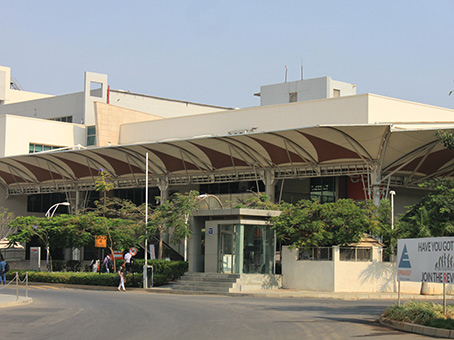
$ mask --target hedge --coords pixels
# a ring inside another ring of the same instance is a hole
[[[178,261],[156,260],[147,260],[147,265],[153,266],[154,273],[164,274],[169,280],[169,281],[173,281],[181,277],[184,273],[188,271],[188,262],[184,261]],[[138,259],[134,261],[132,266],[131,271],[135,273],[143,273],[144,259]],[[117,268],[123,264],[124,260],[117,260],[116,263]]]
[[[50,272],[28,271],[29,275],[29,281],[34,282],[42,282],[53,283],[86,285],[103,286],[117,286],[119,282],[118,275],[114,273],[71,272]],[[188,263],[183,261],[150,260],[146,262],[153,267],[153,286],[161,286],[182,276],[188,270]],[[132,273],[127,274],[125,287],[142,287],[143,275],[143,268],[144,260],[136,260],[132,268]],[[16,271],[10,271],[6,274],[7,280],[12,280],[15,276]],[[18,271],[20,280],[24,280],[26,271],[22,270]],[[117,261],[117,266],[121,265],[122,261]]]
[[[28,271],[28,280],[31,282],[40,282],[66,284],[85,285],[100,286],[117,286],[119,283],[118,275],[113,273],[102,273],[80,272],[44,272]],[[131,274],[127,274],[125,287],[142,287],[143,274],[139,273],[133,273]],[[167,284],[169,281],[165,275],[157,273],[153,275],[153,286],[159,286]],[[7,280],[13,280],[16,274],[16,271],[11,271],[6,274]],[[22,271],[17,271],[19,274],[19,279],[23,281],[27,271]]]

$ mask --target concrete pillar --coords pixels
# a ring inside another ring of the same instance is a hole
[[[265,185],[265,193],[269,198],[270,202],[275,203],[275,187],[277,182],[278,181],[273,178],[271,170],[265,170],[264,175],[263,181]]]
[[[78,189],[75,194],[74,210],[73,211],[74,214],[77,215],[79,214],[80,206],[80,192]]]
[[[160,204],[161,204],[167,201],[169,197],[169,189],[168,191],[169,186],[168,183],[167,178],[163,178],[159,180],[158,188],[159,186],[161,201],[160,199]],[[163,234],[163,242],[166,242],[164,243],[169,244],[170,242],[170,237],[169,233],[165,232]]]
[[[340,260],[340,250],[339,246],[333,246],[332,249],[332,253],[333,261],[335,262],[339,262]]]
[[[374,204],[377,206],[380,204],[381,194],[381,175],[380,170],[378,165],[374,165],[374,167],[373,171],[371,175],[371,181],[370,185],[372,189],[372,196]]]
[[[169,187],[168,182],[166,178],[162,179],[160,179],[159,182],[158,186],[160,191],[161,203],[162,203],[168,200],[169,196]]]

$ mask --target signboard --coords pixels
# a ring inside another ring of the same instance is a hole
[[[137,255],[137,248],[133,247],[132,246],[129,250],[129,253],[133,256]]]
[[[426,282],[443,283],[454,283],[454,237],[439,237],[435,238],[398,239],[397,276],[398,281]]]
[[[149,246],[150,250],[150,259],[156,259],[155,250],[155,246],[154,244],[150,244]]]
[[[95,240],[95,247],[100,248],[106,248],[107,246],[107,236],[94,236]]]
[[[33,270],[39,271],[41,263],[40,264],[41,254],[41,248],[39,247],[30,247],[30,269]]]
[[[211,234],[213,234],[214,230],[213,231],[213,227],[209,227],[208,229],[208,233]]]
[[[114,250],[114,260],[122,260],[123,258],[123,253],[122,251],[118,251]]]

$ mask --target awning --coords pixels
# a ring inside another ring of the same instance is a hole
[[[263,133],[251,133],[239,135],[199,138],[127,145],[60,151],[56,150],[33,154],[0,158],[0,183],[10,195],[87,190],[93,190],[98,172],[101,168],[109,174],[116,188],[145,187],[145,154],[149,154],[149,186],[158,185],[163,182],[170,184],[191,184],[214,183],[263,179],[267,171],[273,179],[352,175],[366,175],[376,170],[384,181],[393,179],[399,185],[412,186],[432,176],[452,175],[454,151],[447,150],[436,139],[434,129],[420,130],[393,130],[392,125],[372,125],[351,125],[321,126]]]

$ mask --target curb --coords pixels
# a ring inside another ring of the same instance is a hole
[[[29,297],[19,297],[19,300],[16,300],[8,302],[4,302],[0,303],[0,308],[12,307],[14,306],[27,305],[33,303],[33,299]]]
[[[454,339],[454,330],[444,329],[424,326],[416,324],[409,323],[398,321],[393,320],[382,317],[380,317],[378,321],[382,325],[402,331],[424,335],[429,336],[443,338],[447,338]]]

